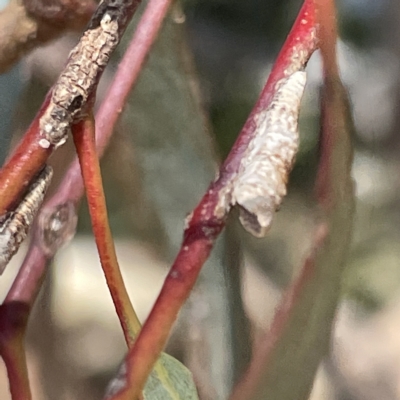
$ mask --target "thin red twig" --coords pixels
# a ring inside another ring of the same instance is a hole
[[[24,192],[34,176],[42,169],[45,162],[52,152],[52,147],[45,149],[39,145],[40,136],[39,127],[39,121],[50,103],[51,91],[47,95],[41,108],[25,134],[22,140],[7,162],[0,170],[0,215],[2,215],[15,205],[22,193]]]
[[[20,328],[25,326],[28,315],[28,311],[27,306],[21,303],[15,302],[14,303],[4,304],[0,306],[0,324],[1,328],[0,333],[0,353],[6,366],[10,387],[10,392],[13,400],[30,400],[31,396],[24,344],[24,330]]]
[[[43,167],[47,159],[58,145],[63,143],[63,139],[67,132],[69,126],[80,118],[85,108],[94,98],[98,82],[107,63],[112,51],[118,43],[124,31],[141,0],[106,0],[100,3],[80,41],[71,53],[66,65],[53,88],[47,96],[42,106],[23,139],[19,144],[11,157],[0,171],[0,215],[3,215],[13,207],[34,177]],[[101,51],[94,49],[90,55],[84,52],[91,46],[101,46]],[[46,132],[51,136],[61,135],[56,141],[46,136]],[[111,35],[108,31],[111,25],[117,29]],[[44,128],[40,126],[42,118],[46,118]],[[110,26],[104,28],[102,24],[107,22]],[[107,18],[103,22],[103,16]],[[108,54],[103,54],[106,50]],[[76,68],[77,64],[80,68]]]
[[[276,60],[266,83],[256,104],[246,122],[242,130],[220,170],[221,174],[220,179],[216,183],[217,190],[221,187],[234,171],[238,168],[242,155],[254,133],[255,127],[255,123],[254,116],[267,107],[271,100],[275,92],[276,84],[283,78],[300,69],[304,68],[308,60],[316,48],[317,44],[316,30],[315,11],[313,0],[305,0],[296,20]]]
[[[298,371],[306,365],[310,374],[300,382],[295,378],[291,384],[292,391],[285,390],[285,399],[290,398],[302,399],[308,397],[315,371],[322,356],[327,351],[332,323],[340,292],[340,284],[345,257],[349,246],[353,208],[353,193],[350,173],[352,152],[349,137],[350,130],[345,128],[347,103],[340,82],[336,57],[336,40],[337,34],[334,3],[330,0],[315,0],[317,19],[319,44],[322,50],[325,80],[324,84],[321,155],[316,185],[318,203],[325,212],[326,221],[320,224],[317,229],[313,252],[302,268],[301,273],[292,286],[286,293],[269,330],[254,353],[251,364],[232,394],[231,400],[264,398],[273,393],[272,397],[278,397],[281,392],[268,389],[267,385],[276,383],[276,372]],[[275,365],[293,362],[289,355],[285,360],[277,359],[284,354],[285,348],[279,352],[278,346],[303,346],[302,340],[308,341],[315,354],[314,357],[303,356],[297,360],[298,368],[292,371],[288,366],[280,368]],[[312,316],[313,322],[306,321],[306,314],[311,312],[312,302],[308,304],[308,308],[301,308],[301,304],[307,297],[308,291],[315,302],[320,301],[324,312],[316,311]],[[293,332],[297,325],[289,323],[295,318],[296,311],[305,314],[300,323],[308,324],[308,331],[300,330]],[[318,297],[318,291],[325,291],[325,296]]]
[[[8,380],[10,384],[10,392],[12,400],[29,400],[32,398],[30,389],[27,366],[23,343],[22,344],[23,338],[9,342],[6,348],[2,353],[2,357],[6,367],[8,376]]]
[[[147,378],[153,366],[166,343],[170,330],[181,307],[187,298],[197,278],[203,264],[207,259],[215,240],[225,225],[226,210],[221,214],[216,212],[224,189],[231,178],[237,171],[242,155],[254,133],[256,124],[254,119],[255,115],[269,103],[275,90],[276,84],[280,79],[304,67],[316,46],[316,40],[314,6],[312,1],[306,0],[282,49],[258,101],[221,169],[219,177],[210,187],[189,219],[181,248],[170,271],[167,276],[160,294],[132,349],[127,356],[127,382],[125,388],[113,397],[114,400],[131,400],[139,398]]]
[[[95,145],[94,119],[90,116],[89,118],[73,126],[72,131],[77,152],[85,185],[87,199],[92,223],[92,227],[95,238],[102,267],[115,308],[117,314],[120,321],[127,345],[131,347],[140,328],[140,323],[131,303],[124,282],[117,259],[114,243],[108,221],[106,202],[102,182],[100,167]]]
[[[55,251],[49,252],[44,249],[40,239],[42,228],[36,224],[32,230],[32,239],[27,253],[19,271],[3,303],[0,307],[0,333],[9,335],[24,335],[29,313],[40,289],[48,265],[54,255]],[[156,12],[145,11],[146,22],[140,22],[141,29],[137,30],[132,40],[142,44],[137,52],[130,46],[129,54],[125,55],[120,63],[125,66],[131,64],[132,68],[118,69],[107,95],[96,116],[96,147],[100,158],[113,132],[113,125],[109,123],[112,119],[115,123],[124,103],[118,100],[120,81],[125,81],[125,86],[121,92],[126,93],[130,90],[127,81],[132,87],[148,54],[161,26],[160,22],[167,12],[167,8],[163,6],[163,16]],[[11,203],[20,191],[20,187],[11,185],[11,182],[17,182],[21,179],[28,181],[46,160],[51,151],[43,155],[35,150],[39,132],[38,128],[39,120],[46,108],[50,98],[49,94],[20,146],[14,153],[15,160],[6,164],[0,174],[0,191],[1,195],[8,193],[9,188],[14,191],[7,198],[5,202]],[[39,218],[43,215],[52,215],[60,208],[68,204],[72,211],[76,209],[84,191],[83,183],[78,159],[76,158],[69,167],[55,194],[45,203],[39,214]],[[21,359],[20,354],[23,349],[23,341],[18,342],[20,347],[9,346],[6,341],[0,338],[0,344],[8,348],[3,351],[7,360],[15,358],[14,363]],[[7,324],[12,324],[17,317],[24,323],[17,324],[17,332],[12,332],[7,328]],[[14,381],[9,383],[14,387],[18,387],[20,380],[9,377]],[[20,304],[25,308],[23,312],[14,304]],[[154,1],[150,1],[148,7],[154,7]],[[38,161],[32,162],[32,157],[39,157]],[[26,368],[19,366],[19,370],[23,372]],[[129,57],[129,62],[124,61],[125,57]],[[135,74],[133,78],[128,77],[131,73]]]
[[[144,16],[147,15],[145,22],[138,23],[143,28],[137,30],[132,38],[132,42],[146,43],[135,52],[133,46],[129,46],[130,51],[125,54],[120,64],[126,67],[118,69],[104,101],[100,107],[96,117],[96,146],[99,158],[101,157],[113,132],[113,126],[109,123],[112,119],[115,122],[123,107],[123,102],[119,101],[117,96],[119,92],[126,99],[125,92],[129,90],[128,82],[133,86],[138,76],[137,70],[141,68],[146,57],[159,31],[150,29],[153,25],[160,27],[159,19],[163,17],[155,12],[151,12],[146,10]],[[5,301],[21,301],[31,305],[35,298],[35,294],[39,288],[47,262],[52,258],[43,253],[37,240],[33,240],[23,263]],[[78,159],[76,158],[69,167],[56,193],[45,204],[42,208],[41,213],[50,213],[58,206],[68,203],[77,205],[84,192],[83,183]],[[37,225],[34,230],[33,238],[40,234]],[[126,84],[121,91],[120,80]],[[154,2],[150,1],[148,7],[154,7]],[[136,79],[128,77],[132,73]],[[155,17],[155,23],[149,16]],[[35,142],[27,138],[26,142]],[[167,9],[163,8],[165,17]],[[36,130],[30,129],[33,134]],[[26,165],[21,160],[21,165]],[[126,66],[132,65],[131,69]],[[46,103],[42,108],[46,108]]]

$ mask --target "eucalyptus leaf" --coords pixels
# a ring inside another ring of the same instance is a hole
[[[148,378],[144,391],[144,400],[198,400],[197,390],[193,380],[191,372],[177,360],[166,353],[162,353],[155,367]],[[126,364],[123,363],[116,377],[109,383],[104,400],[109,400],[126,386]]]
[[[197,400],[198,398],[196,387],[193,380],[191,372],[180,362],[166,353],[163,353],[160,358],[155,368],[150,375],[146,384],[144,392],[144,396],[145,400]]]

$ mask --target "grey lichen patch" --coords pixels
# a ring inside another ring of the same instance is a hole
[[[2,218],[0,229],[0,274],[1,274],[26,237],[34,219],[43,201],[46,192],[50,184],[53,172],[51,167],[46,166],[34,182],[29,187],[27,193],[16,209]]]
[[[302,71],[297,71],[280,82],[274,97],[268,109],[260,113],[256,118],[256,132],[242,158],[237,175],[232,182],[233,187],[230,201],[232,205],[238,205],[240,216],[240,220],[244,228],[257,237],[261,237],[265,235],[270,227],[275,211],[278,210],[283,198],[286,194],[286,186],[289,174],[292,168],[299,145],[298,122],[300,103],[304,91],[306,80],[306,73]]]

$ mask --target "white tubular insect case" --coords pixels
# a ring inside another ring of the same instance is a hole
[[[283,198],[287,194],[286,186],[289,174],[294,163],[299,144],[298,121],[300,104],[306,82],[306,71],[298,71],[278,82],[278,87],[269,107],[258,114],[256,122],[257,126],[254,138],[250,142],[239,167],[238,173],[234,180],[231,201],[231,205],[238,205],[241,223],[246,230],[258,237],[264,236],[270,227],[274,213],[278,210]]]

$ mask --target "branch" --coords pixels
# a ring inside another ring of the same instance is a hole
[[[24,304],[15,302],[7,304],[0,305],[0,353],[7,369],[11,395],[13,400],[31,400],[31,395],[28,374],[26,359],[24,348],[24,331],[20,328],[26,325],[28,314],[28,309]]]
[[[351,233],[354,208],[354,191],[351,175],[352,154],[351,135],[353,128],[349,112],[349,106],[345,91],[340,81],[336,58],[336,41],[337,33],[333,0],[315,0],[318,28],[319,43],[323,57],[324,83],[322,102],[322,121],[321,158],[318,170],[316,188],[318,202],[325,215],[325,220],[317,226],[313,251],[302,268],[300,275],[285,295],[276,314],[271,327],[254,353],[254,357],[248,370],[234,390],[231,400],[264,398],[286,400],[304,400],[309,398],[316,371],[322,357],[328,353],[333,322],[339,298],[342,274],[351,239]],[[290,377],[289,385],[286,377]]]
[[[291,76],[295,72],[303,68],[316,47],[316,35],[313,2],[306,0],[276,62],[268,80],[257,103],[249,117],[234,146],[220,170],[219,177],[211,185],[199,204],[188,218],[182,246],[166,279],[160,294],[132,349],[129,353],[126,360],[127,371],[125,387],[111,399],[116,400],[137,399],[140,395],[148,375],[162,350],[166,342],[170,330],[181,307],[187,298],[195,282],[203,264],[208,257],[215,241],[224,226],[227,213],[230,208],[230,201],[231,183],[237,172],[242,158],[257,128],[257,115],[268,107],[278,86],[278,82],[283,78]]]
[[[155,39],[172,0],[150,0],[124,56],[119,65],[112,84],[99,110],[96,120],[96,126],[101,133],[101,139],[98,144],[98,152],[102,154],[119,116],[138,77],[148,53]],[[134,338],[139,330],[140,324],[129,301],[119,269],[114,250],[109,247],[112,241],[111,233],[108,232],[106,242],[101,244],[97,243],[101,260],[114,259],[114,267],[112,272],[108,267],[103,265],[103,268],[111,294],[129,346],[133,344]],[[102,256],[101,248],[108,247],[108,253],[111,257]],[[88,184],[91,174],[87,173],[86,183],[87,191],[92,186]],[[96,241],[100,240],[105,236],[95,232]],[[80,140],[82,146],[84,141],[83,137],[79,138],[77,132],[75,141]],[[98,195],[92,195],[92,202],[98,202]],[[86,172],[81,160],[81,166],[84,176]],[[95,231],[96,227],[92,215],[93,228]],[[117,293],[116,288],[120,289],[124,293]],[[91,194],[88,192],[88,202]],[[102,179],[99,175],[96,179]],[[130,323],[134,325],[129,327]]]
[[[77,151],[85,186],[87,199],[92,223],[92,227],[95,238],[102,267],[107,283],[128,347],[132,346],[135,338],[141,327],[139,320],[130,301],[123,279],[118,262],[111,232],[109,225],[105,197],[102,182],[99,162],[95,147],[94,122],[93,117],[89,115],[89,118],[73,126],[72,128],[75,145]]]
[[[91,0],[78,1],[74,0],[65,1],[55,0],[50,4],[41,0],[11,0],[6,7],[0,13],[0,73],[4,73],[25,54],[34,48],[56,38],[66,30],[72,29],[77,30],[82,29],[89,19],[95,9],[95,3]]]
[[[66,141],[71,124],[77,122],[86,116],[86,107],[92,107],[98,82],[109,60],[111,54],[118,44],[125,29],[141,0],[107,0],[100,3],[87,28],[76,47],[71,52],[66,66],[46,99],[41,109],[35,118],[22,141],[4,167],[0,171],[0,215],[4,214],[12,208],[33,178],[43,167],[47,159],[55,148],[61,145]]]
[[[29,314],[38,294],[48,265],[58,249],[67,243],[74,236],[77,220],[76,210],[84,191],[82,176],[77,157],[71,164],[66,173],[56,192],[45,204],[40,211],[32,233],[32,238],[28,251],[15,279],[0,309],[0,354],[4,359],[8,368],[11,388],[16,393],[22,393],[21,399],[27,400],[29,389],[23,347],[23,339]],[[151,0],[145,14],[131,42],[143,44],[137,52],[132,44],[121,62],[123,67],[119,68],[96,118],[99,122],[96,126],[96,146],[99,158],[102,155],[110,139],[115,122],[123,107],[126,97],[119,98],[121,90],[120,85],[121,80],[127,84],[122,91],[129,91],[129,85],[133,86],[143,63],[156,37],[162,20],[166,13],[169,1],[164,1],[164,6],[161,13],[154,13],[158,0]],[[31,153],[23,154],[24,146],[20,147],[19,164],[14,164],[18,171],[13,171],[12,164],[8,165],[6,170],[11,182],[21,176],[21,170],[29,171],[31,157],[47,158],[51,151],[38,146],[37,141],[32,140],[37,134],[39,119],[48,105],[50,100],[49,94],[42,108],[24,139],[28,147],[30,142],[37,144],[30,147]],[[19,371],[20,375],[16,376],[14,371]],[[47,154],[38,156],[41,151]],[[17,325],[14,321],[21,321]],[[129,76],[134,72],[134,77]],[[131,64],[131,68],[126,67]]]
[[[47,264],[55,254],[58,249],[72,238],[76,224],[76,215],[75,210],[84,192],[84,188],[78,159],[76,158],[69,167],[55,194],[47,201],[40,211],[37,219],[38,223],[34,226],[31,244],[23,263],[4,302],[21,301],[32,306],[44,275]],[[160,27],[162,17],[156,13],[151,13],[150,10],[154,10],[154,5],[158,0],[151,0],[148,6],[149,10],[144,13],[148,17],[140,21],[138,28],[131,42],[146,43],[137,53],[132,45],[124,56],[107,93],[101,106],[96,116],[96,145],[98,156],[102,156],[113,132],[113,125],[109,124],[112,119],[115,123],[124,103],[123,99],[119,99],[118,95],[121,91],[120,84],[121,80],[134,86],[135,79],[130,78],[130,73],[135,73],[137,79],[137,71],[143,63],[158,33],[157,29],[150,30],[151,35],[148,35],[149,27],[156,26]],[[56,233],[51,230],[43,229],[47,226],[51,227],[53,217],[61,222],[61,226]],[[148,15],[152,15],[156,18],[155,23]],[[164,16],[168,9],[164,7]],[[131,68],[125,68],[131,63]],[[125,85],[122,90],[128,90]]]

